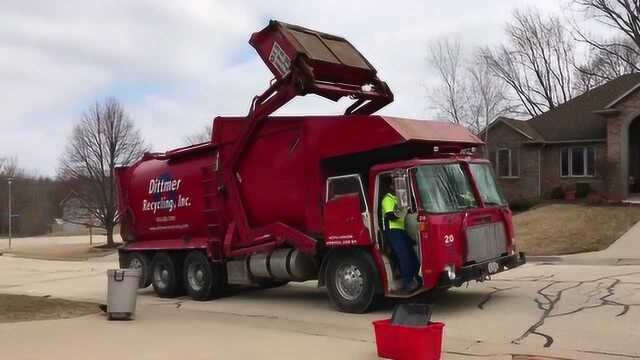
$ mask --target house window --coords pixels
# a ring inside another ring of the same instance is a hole
[[[503,148],[499,148],[496,154],[495,167],[499,177],[519,177],[519,159],[518,155],[519,153],[517,149]]]
[[[561,151],[561,177],[576,177],[595,176],[595,151],[593,147],[572,147],[570,148],[563,148]]]

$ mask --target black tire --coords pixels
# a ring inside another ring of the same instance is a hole
[[[370,310],[376,302],[377,297],[375,284],[377,273],[371,262],[364,258],[364,255],[356,253],[348,254],[337,254],[328,259],[326,274],[326,281],[330,303],[339,311],[349,313],[364,313]],[[348,284],[355,285],[349,288]]]
[[[201,251],[191,251],[185,259],[183,270],[183,281],[185,289],[188,295],[195,300],[202,301],[223,295],[226,286],[224,268],[222,264],[211,263],[205,253]]]
[[[151,269],[149,257],[145,254],[140,252],[131,252],[127,254],[126,268],[139,269],[141,270],[141,276],[140,281],[139,288],[144,288],[148,287],[151,283]]]
[[[177,257],[173,257],[166,253],[157,253],[153,258],[151,266],[151,277],[154,290],[158,296],[165,298],[169,298],[177,296],[182,292],[182,284],[181,267]]]

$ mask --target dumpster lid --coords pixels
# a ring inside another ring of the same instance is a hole
[[[313,69],[315,78],[320,81],[333,82],[358,85],[371,84],[376,78],[376,70],[358,50],[345,38],[274,20],[271,20],[266,28],[253,34],[249,42],[256,50],[267,66],[278,79],[287,75],[296,61],[300,61]]]
[[[372,114],[393,101],[393,94],[387,84],[378,78],[376,70],[358,50],[344,38],[275,20],[271,20],[266,28],[253,34],[249,42],[276,78],[262,95],[254,98],[250,112],[261,117],[267,116],[296,96],[314,94],[333,101],[348,97],[354,101],[345,111],[345,115],[358,114]]]
[[[128,268],[124,268],[122,269],[108,269],[107,272],[108,277],[118,278],[129,277],[140,277],[141,275],[141,270],[139,269]]]

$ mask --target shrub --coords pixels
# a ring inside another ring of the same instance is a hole
[[[588,195],[594,191],[589,183],[576,183],[576,197],[579,198],[584,198]]]
[[[522,212],[528,210],[537,204],[536,203],[536,202],[532,200],[520,199],[510,202],[509,205],[510,209],[515,212]]]
[[[562,187],[558,186],[558,187],[553,188],[550,195],[552,199],[563,199],[564,197],[564,191]]]

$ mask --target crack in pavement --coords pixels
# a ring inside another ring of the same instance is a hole
[[[487,294],[485,297],[477,306],[480,310],[484,310],[484,306],[492,299],[494,295],[500,292],[501,292],[517,288],[518,287],[500,288],[499,288],[491,286],[492,290],[493,288],[494,290]]]
[[[500,280],[498,281],[529,281],[534,282],[547,280],[551,279],[555,277],[555,274],[550,274],[548,275],[533,275],[510,279]]]
[[[632,272],[628,273],[605,276],[596,279],[581,281],[552,281],[537,291],[539,298],[533,299],[537,306],[542,312],[540,318],[532,325],[519,337],[511,341],[514,344],[518,344],[530,335],[537,335],[543,337],[545,341],[544,347],[549,347],[555,342],[553,337],[540,331],[539,328],[543,326],[546,320],[552,318],[566,317],[587,310],[608,306],[623,307],[616,317],[624,316],[633,306],[640,306],[640,304],[629,304],[609,299],[615,295],[615,290],[618,285],[626,283],[618,278],[620,277],[640,274],[640,272]],[[602,281],[612,281],[605,289],[606,293],[598,298],[599,304],[587,306],[583,306],[577,309],[568,312],[552,314],[557,305],[561,300],[563,294],[567,291],[577,288],[586,284],[596,284],[596,289],[597,293],[593,294],[594,291],[587,292],[588,298],[587,302],[594,298],[597,294],[602,291]],[[553,293],[547,290],[559,284],[573,284],[558,290]],[[539,281],[540,277],[530,281]]]
[[[447,354],[465,356],[469,357],[490,358],[494,358],[497,356],[511,356],[513,360],[578,360],[576,359],[563,357],[553,356],[544,356],[525,354],[502,353],[480,354],[471,353],[463,351],[443,351],[443,353]]]
[[[579,350],[577,350],[578,352],[591,354],[602,355],[612,356],[623,357],[633,359],[640,359],[640,355],[635,355],[622,353],[618,353],[599,351]]]
[[[560,301],[564,292],[581,286],[580,283],[566,287],[558,291],[554,294],[548,294],[544,291],[557,284],[557,282],[552,282],[537,291],[537,294],[541,296],[545,300],[541,300],[537,298],[534,301],[539,309],[543,311],[541,316],[538,321],[528,328],[521,336],[516,339],[512,340],[512,344],[520,344],[521,341],[532,334],[542,336],[545,340],[544,347],[549,347],[553,344],[554,340],[551,336],[540,332],[538,330],[544,323],[554,309],[556,304]]]
[[[234,312],[213,311],[209,310],[202,310],[193,308],[188,310],[197,311],[203,311],[207,313],[220,315],[224,315],[240,317],[249,318],[260,318],[272,320],[278,319],[279,320],[289,320],[291,319],[282,318],[278,316],[274,315],[252,314],[246,314]],[[173,302],[169,302],[155,303],[143,304],[146,306],[175,306],[176,309],[180,309],[185,301],[175,301]]]
[[[623,282],[618,279],[611,279],[612,283],[605,288],[606,294],[597,299],[601,302],[595,305],[585,306],[579,308],[568,312],[560,313],[549,316],[550,318],[566,316],[574,314],[586,310],[598,308],[606,306],[617,306],[622,307],[621,311],[615,316],[618,317],[623,316],[629,311],[632,306],[640,306],[640,304],[628,304],[608,299],[615,294],[615,287],[619,284]]]

